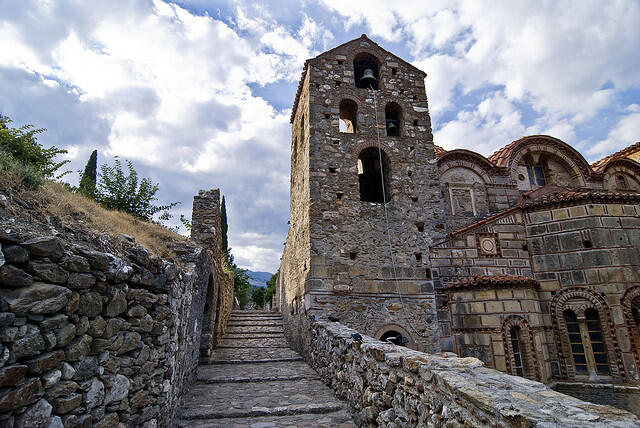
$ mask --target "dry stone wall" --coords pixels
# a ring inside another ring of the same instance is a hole
[[[117,237],[102,235],[91,239],[83,230],[47,233],[31,225],[11,227],[13,221],[4,224],[0,240],[0,427],[159,427],[170,426],[185,387],[190,383],[199,357],[202,332],[215,316],[215,323],[226,322],[230,312],[233,289],[228,277],[221,272],[214,247],[205,244],[205,248],[189,242],[171,244],[175,262],[157,257],[125,235]],[[222,327],[214,323],[211,331],[221,331]],[[212,301],[211,296],[220,296],[218,302]]]
[[[458,358],[453,353],[428,354],[384,343],[366,336],[360,336],[356,331],[337,323],[306,321],[310,333],[305,343],[307,359],[327,384],[331,386],[338,396],[348,401],[359,426],[368,427],[430,426],[435,427],[530,427],[534,426],[555,427],[627,427],[638,426],[638,419],[630,413],[610,406],[601,406],[581,401],[554,391],[541,383],[509,375],[487,368],[476,358]]]

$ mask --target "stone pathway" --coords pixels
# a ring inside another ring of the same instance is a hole
[[[316,372],[305,363],[300,355],[290,349],[283,335],[281,316],[277,313],[257,311],[232,311],[226,333],[211,359],[200,362],[194,383],[182,399],[182,408],[176,426],[182,428],[192,427],[203,428],[223,427],[228,428],[250,427],[254,428],[285,427],[289,428],[322,427],[351,428],[355,426],[345,404],[333,396],[332,392],[319,378]]]

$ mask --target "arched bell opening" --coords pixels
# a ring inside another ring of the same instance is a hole
[[[340,117],[339,128],[340,132],[347,133],[356,133],[357,129],[357,114],[358,106],[353,100],[345,99],[340,102],[339,109],[339,119]]]
[[[376,57],[367,53],[360,53],[354,57],[354,72],[355,84],[357,88],[378,90],[379,74],[379,63]]]
[[[390,184],[390,162],[386,153],[382,150],[376,147],[369,147],[361,151],[358,157],[358,176],[360,191],[360,201],[379,203],[387,202],[391,199]],[[381,158],[382,160],[382,172],[381,169]]]
[[[385,107],[385,116],[386,136],[401,136],[402,113],[402,109],[398,104],[394,102],[389,102]]]

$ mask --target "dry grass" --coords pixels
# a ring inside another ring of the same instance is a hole
[[[174,259],[174,255],[170,248],[177,244],[187,243],[187,238],[159,225],[142,221],[124,212],[107,210],[94,201],[81,195],[70,192],[66,187],[59,183],[47,181],[36,190],[28,190],[22,185],[20,177],[13,171],[4,170],[0,169],[0,191],[9,194],[17,195],[31,207],[28,213],[30,217],[43,218],[46,213],[57,219],[63,227],[67,227],[73,230],[83,229],[93,235],[105,234],[115,236],[122,234],[132,236],[138,244],[142,245],[158,256]]]
[[[187,238],[159,225],[142,221],[124,212],[108,210],[104,208],[96,202],[81,195],[70,192],[63,185],[53,182],[47,182],[35,192],[41,194],[41,202],[46,210],[65,226],[69,227],[78,226],[78,220],[82,220],[84,227],[91,232],[111,234],[111,235],[124,234],[134,237],[137,243],[141,244],[158,256],[167,257],[173,256],[170,247],[174,244],[187,243]]]

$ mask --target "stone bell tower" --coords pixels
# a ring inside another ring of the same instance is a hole
[[[292,113],[290,228],[282,261],[279,293],[281,307],[290,329],[295,329],[296,319],[311,314],[321,317],[332,316],[363,333],[426,351],[438,351],[440,338],[428,250],[434,240],[444,236],[443,214],[426,93],[424,85],[425,73],[387,51],[364,35],[306,61]]]

